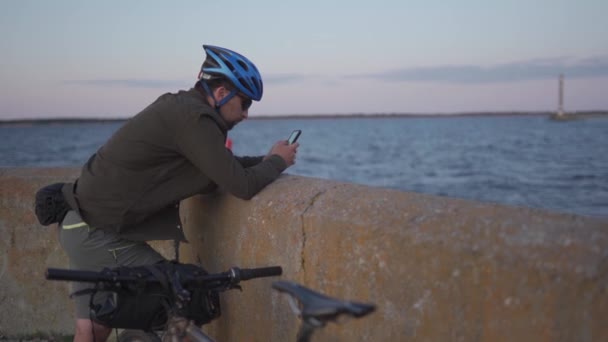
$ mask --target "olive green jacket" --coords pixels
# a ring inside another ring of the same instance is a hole
[[[216,111],[207,104],[205,97],[198,89],[193,88],[188,91],[164,94],[120,128],[88,161],[83,167],[74,192],[81,216],[92,227],[117,231],[125,238],[136,240],[148,240],[171,239],[185,240],[179,218],[179,201],[196,194],[212,192],[217,186],[239,198],[249,199],[278,177],[288,166],[279,155],[273,155],[265,160],[261,157],[235,157],[225,146],[227,131],[226,123]]]

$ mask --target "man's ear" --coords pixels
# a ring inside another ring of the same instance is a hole
[[[215,99],[219,102],[225,97],[226,97],[228,93],[226,88],[224,86],[220,86],[216,88],[214,92]]]

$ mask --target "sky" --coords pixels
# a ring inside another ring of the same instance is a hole
[[[192,87],[205,57],[202,44],[218,45],[240,52],[256,64],[264,80],[264,99],[251,107],[249,116],[306,114],[397,113],[433,114],[471,112],[556,111],[558,102],[558,76],[565,76],[565,111],[608,110],[608,0],[518,0],[502,1],[458,0],[333,1],[327,0],[283,1],[172,1],[0,0],[0,119],[61,118],[125,118],[135,115],[162,94]]]

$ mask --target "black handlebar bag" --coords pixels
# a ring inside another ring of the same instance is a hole
[[[166,327],[169,310],[177,309],[179,315],[195,322],[198,326],[208,323],[221,315],[218,292],[200,287],[184,286],[190,295],[190,299],[183,308],[175,308],[175,300],[167,274],[178,274],[178,279],[209,274],[198,266],[187,264],[178,264],[170,262],[164,262],[159,264],[128,268],[120,267],[110,271],[121,275],[134,276],[142,280],[134,283],[122,283],[108,287],[98,283],[96,288],[82,291],[74,295],[91,293],[90,310],[90,317],[93,321],[112,328],[131,329],[137,329],[147,331],[162,330]],[[160,281],[152,284],[143,280],[153,278]]]

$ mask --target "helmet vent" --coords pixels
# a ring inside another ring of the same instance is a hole
[[[246,81],[246,79],[240,78],[238,78],[239,83],[248,90],[251,91],[252,91],[252,89]]]
[[[231,62],[227,60],[224,60],[224,62],[228,68],[232,71],[236,70],[235,69]]]
[[[241,65],[241,69],[242,68],[246,71],[250,70],[249,69],[249,68],[246,63],[242,62],[244,61],[239,60],[238,63],[240,67]]]

